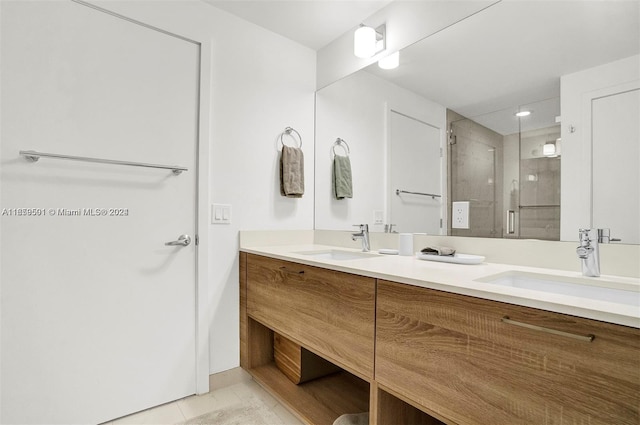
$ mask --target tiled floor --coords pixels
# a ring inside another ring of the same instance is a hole
[[[170,403],[109,422],[104,425],[141,425],[145,424],[162,425],[183,424],[181,423],[228,425],[298,425],[303,424],[252,379],[248,373],[242,369],[238,368],[229,371],[214,375],[210,378],[210,392],[200,396],[192,396]]]

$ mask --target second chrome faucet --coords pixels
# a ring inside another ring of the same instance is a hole
[[[599,244],[603,243],[607,244],[611,242],[621,241],[621,239],[613,238],[610,235],[610,228],[600,228],[598,229],[579,229],[579,238],[580,244],[576,250],[578,256],[581,260],[582,264],[582,272],[584,276],[596,277],[600,277],[600,267]]]
[[[596,277],[600,276],[599,246],[598,243],[599,241],[596,232],[600,229],[579,229],[579,237],[580,245],[576,248],[576,252],[582,263],[582,274],[585,276]]]
[[[352,234],[352,240],[362,239],[362,252],[366,252],[370,251],[370,247],[369,234],[368,224],[361,224],[357,225],[353,225],[359,227],[360,231]]]

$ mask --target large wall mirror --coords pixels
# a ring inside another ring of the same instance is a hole
[[[385,71],[374,64],[319,90],[316,95],[316,149],[315,228],[326,230],[351,230],[353,224],[368,223],[372,231],[425,233],[442,235],[557,240],[576,240],[578,227],[607,227],[618,243],[640,243],[640,114],[638,107],[640,100],[640,10],[638,1],[514,1],[504,0],[400,51],[400,67]],[[349,156],[352,174],[352,197],[336,198],[333,164],[335,155]]]

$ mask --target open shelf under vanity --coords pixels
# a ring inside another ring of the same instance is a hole
[[[275,397],[301,420],[306,423],[316,425],[332,425],[337,418],[344,414],[352,414],[370,412],[370,424],[385,425],[409,424],[416,425],[443,425],[443,423],[413,405],[410,401],[388,389],[378,387],[375,382],[371,383],[343,369],[337,367],[326,375],[314,378],[306,382],[296,384],[283,370],[282,366],[277,366],[274,343],[277,337],[283,337],[250,317],[247,317],[253,338],[249,342],[252,366],[248,370],[254,380]],[[301,372],[305,374],[305,368],[317,368],[314,362],[303,362],[300,366]],[[302,351],[307,349],[299,346]]]
[[[274,353],[274,331],[270,329],[249,317],[248,319],[252,337],[248,342],[250,349],[250,366],[247,370],[257,382],[266,389],[303,421],[307,423],[321,425],[332,425],[335,420],[343,414],[352,413],[360,413],[369,411],[370,383],[345,370],[336,368],[324,376],[318,377],[303,383],[295,384],[276,364]],[[302,363],[301,368],[307,366]]]
[[[305,422],[321,425],[326,424],[331,425],[341,414],[365,412],[369,411],[369,384],[347,372],[340,372],[297,385],[291,382],[277,367],[275,362],[249,370],[255,380],[277,397],[284,404]]]

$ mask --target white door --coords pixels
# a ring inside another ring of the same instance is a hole
[[[1,183],[2,385],[2,423],[61,424],[102,422],[195,393],[195,262],[196,246],[164,246],[184,233],[195,239],[196,169],[199,65],[200,48],[197,44],[73,2],[2,2],[2,110]],[[86,157],[183,166],[189,169],[178,176],[167,170],[42,158],[33,164],[17,154],[21,149]]]
[[[615,93],[592,100],[592,141],[593,163],[592,224],[594,228],[610,228],[611,237],[621,239],[624,244],[640,244],[640,238],[640,88],[619,93]]]
[[[390,114],[389,182],[389,192],[390,204],[389,222],[396,225],[395,230],[400,232],[436,234],[441,234],[442,203],[441,162],[440,129],[416,119],[392,110]],[[433,197],[425,194],[438,195]]]

